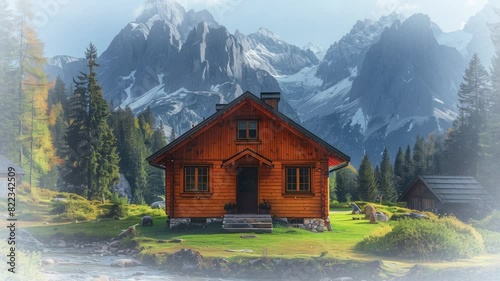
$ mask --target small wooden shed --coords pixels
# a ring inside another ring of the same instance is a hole
[[[8,184],[9,172],[9,168],[14,168],[15,172],[16,184],[16,190],[19,186],[21,177],[25,174],[24,170],[9,160],[5,157],[1,155],[0,156],[0,198],[7,198],[8,192]]]
[[[476,179],[470,176],[438,176],[432,175],[430,176],[419,176],[407,189],[400,197],[398,201],[407,202],[408,208],[416,210],[429,211],[439,214],[453,214],[462,217],[469,217],[473,216],[484,209],[489,209],[488,202],[490,197],[487,191],[478,183]]]

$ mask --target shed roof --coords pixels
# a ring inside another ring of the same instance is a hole
[[[17,174],[24,175],[25,173],[25,171],[20,167],[12,162],[2,155],[0,155],[0,174],[6,174],[8,173],[8,169],[9,167],[13,167],[15,169],[16,173]]]
[[[489,194],[477,181],[474,177],[468,176],[420,176],[417,180],[421,180],[424,185],[435,195],[440,202],[445,203],[469,203],[472,201],[483,201],[489,199]],[[404,198],[407,193],[411,188],[411,187],[400,197]]]

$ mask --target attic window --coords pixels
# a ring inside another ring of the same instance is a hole
[[[239,120],[238,122],[238,126],[237,139],[240,140],[256,140],[258,135],[257,132],[258,127],[257,120]]]

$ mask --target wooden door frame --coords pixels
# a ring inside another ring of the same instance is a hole
[[[246,165],[238,165],[235,167],[236,171],[236,187],[235,185],[236,191],[236,202],[238,202],[239,196],[238,180],[239,174],[238,170],[241,168],[256,168],[257,170],[256,183],[256,212],[254,213],[258,213],[259,196],[260,186],[259,182],[260,176],[260,170],[259,165],[254,165],[248,164]],[[241,212],[237,211],[238,214]]]

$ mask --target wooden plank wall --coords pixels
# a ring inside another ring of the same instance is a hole
[[[300,218],[325,218],[328,214],[328,155],[326,149],[287,129],[278,121],[273,120],[253,106],[244,106],[232,114],[221,118],[213,127],[196,137],[189,140],[166,158],[166,193],[167,211],[173,217],[222,217],[225,213],[223,207],[225,203],[236,202],[236,166],[221,168],[224,159],[228,159],[244,149],[248,148],[273,161],[274,168],[259,166],[259,201],[267,200],[273,205],[270,213],[279,217]],[[312,196],[285,196],[284,169],[285,165],[303,165],[311,167],[312,183]],[[183,167],[187,165],[209,165],[210,197],[187,197],[183,192]],[[255,118],[259,120],[258,134],[260,139],[256,142],[236,141],[237,121],[242,118]],[[171,189],[174,185],[174,197],[172,202]]]

